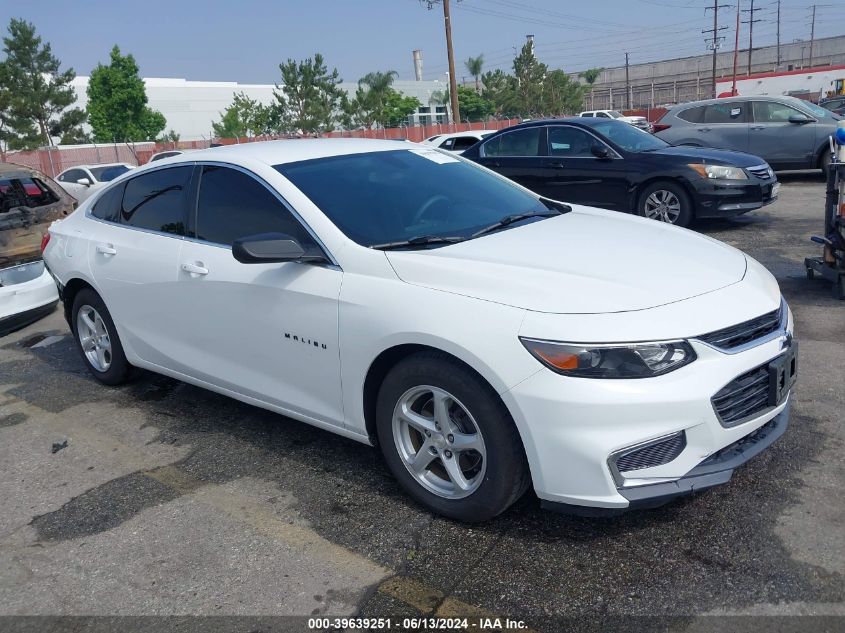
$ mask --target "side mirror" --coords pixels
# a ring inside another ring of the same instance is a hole
[[[291,236],[279,233],[265,233],[239,238],[233,242],[232,251],[234,258],[241,263],[277,263],[302,260],[306,252],[298,241]]]
[[[77,180],[77,184],[83,185],[87,187],[91,186],[91,182],[86,176],[85,178],[81,178]]]
[[[602,159],[606,159],[610,158],[610,151],[608,147],[604,145],[596,144],[591,145],[591,153],[597,158]]]
[[[808,116],[801,114],[792,114],[788,119],[790,123],[797,124],[803,124],[808,123],[812,121]]]

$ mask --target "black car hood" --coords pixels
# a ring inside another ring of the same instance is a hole
[[[762,158],[751,154],[733,151],[689,146],[669,146],[648,153],[654,155],[658,155],[682,159],[686,162],[694,162],[720,164],[742,167],[749,167],[759,165],[765,162]]]

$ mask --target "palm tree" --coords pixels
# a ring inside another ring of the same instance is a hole
[[[592,108],[593,104],[593,86],[601,74],[605,69],[601,67],[597,68],[591,68],[579,73],[579,77],[583,78],[589,86],[591,101],[590,107]]]
[[[359,99],[366,108],[373,113],[373,117],[375,121],[384,122],[384,105],[388,94],[392,87],[394,79],[398,76],[398,72],[394,70],[386,71],[375,71],[368,73],[358,80],[359,89],[358,92]]]
[[[482,73],[484,62],[483,53],[475,58],[471,57],[465,61],[465,66],[470,75],[474,76],[476,84],[476,91],[480,93],[481,89],[480,77]]]

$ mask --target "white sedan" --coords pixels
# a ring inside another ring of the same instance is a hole
[[[471,131],[438,135],[427,138],[423,143],[455,154],[461,154],[484,138],[494,133],[497,130],[477,130]]]
[[[795,364],[792,317],[770,272],[742,252],[692,232],[636,217],[548,200],[472,162],[419,145],[360,139],[323,139],[250,143],[194,153],[127,173],[50,230],[44,258],[60,285],[65,311],[84,363],[98,380],[111,386],[128,380],[134,366],[164,374],[363,442],[378,445],[398,482],[415,500],[439,514],[466,521],[484,521],[504,511],[532,485],[545,506],[569,512],[610,513],[663,503],[675,496],[727,482],[735,468],[772,443],[787,427]]]
[[[83,165],[69,168],[60,173],[55,179],[65,191],[81,202],[119,176],[134,168],[134,166],[124,163],[110,163],[97,165]]]

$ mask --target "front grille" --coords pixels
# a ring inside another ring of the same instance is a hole
[[[784,305],[782,304],[780,308],[776,310],[742,323],[728,327],[697,337],[700,340],[723,350],[730,350],[768,335],[778,330],[783,317]]]
[[[769,406],[769,392],[770,386],[768,366],[762,365],[739,376],[729,383],[713,396],[711,400],[721,424],[724,428],[730,428],[737,425],[746,420],[759,414]]]
[[[768,180],[774,177],[773,173],[770,167],[764,164],[745,168],[747,171],[756,177],[764,180]]]
[[[686,446],[686,437],[684,431],[679,432],[643,447],[628,452],[616,459],[616,467],[619,472],[625,472],[662,465],[670,462],[680,455]]]

